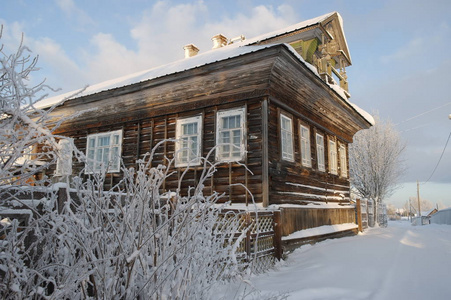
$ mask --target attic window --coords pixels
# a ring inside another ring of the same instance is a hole
[[[110,173],[120,171],[120,161],[122,138],[122,131],[120,130],[110,132],[88,135],[86,152],[87,160],[85,172],[86,174],[95,173],[104,170]]]

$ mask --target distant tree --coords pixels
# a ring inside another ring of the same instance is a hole
[[[430,201],[426,199],[422,199],[420,196],[420,207],[422,212],[429,211],[433,209],[434,209],[434,204]],[[410,202],[416,214],[418,211],[418,204],[417,197],[410,197]]]
[[[381,203],[394,192],[399,185],[400,176],[404,173],[405,169],[402,156],[406,146],[392,123],[388,121],[383,121],[376,114],[375,118],[376,124],[369,129],[358,132],[354,138],[354,142],[350,145],[349,156],[351,186],[357,193],[360,197],[374,200],[377,204]]]

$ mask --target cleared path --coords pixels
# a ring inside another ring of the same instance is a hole
[[[389,222],[389,227],[371,229],[357,236],[326,241],[312,246],[304,246],[292,253],[286,261],[281,263],[276,270],[253,278],[253,284],[265,294],[277,294],[289,292],[288,299],[451,299],[451,225],[429,225],[418,227],[411,226],[408,221],[402,222]]]

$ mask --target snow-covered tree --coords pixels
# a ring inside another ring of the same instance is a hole
[[[399,185],[399,180],[405,169],[402,157],[405,148],[405,144],[391,122],[381,120],[377,115],[375,118],[376,124],[369,129],[358,132],[354,137],[354,142],[350,145],[349,156],[351,186],[361,198],[373,199],[376,203],[380,203],[394,192]]]
[[[0,47],[0,162],[0,185],[11,184],[17,185],[30,184],[40,184],[46,178],[39,178],[37,175],[47,168],[57,157],[54,150],[58,148],[57,138],[53,135],[53,131],[58,127],[62,120],[57,117],[51,117],[50,113],[53,108],[43,110],[36,107],[35,103],[47,96],[46,91],[50,88],[42,82],[30,88],[30,73],[37,70],[37,57],[31,56],[31,51],[21,43],[16,52],[9,54],[5,52],[3,46]]]

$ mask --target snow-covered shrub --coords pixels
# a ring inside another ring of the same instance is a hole
[[[246,233],[246,229],[238,236],[241,214],[229,211],[225,217],[218,202],[220,194],[203,195],[204,183],[213,173],[216,168],[205,159],[204,170],[197,186],[190,189],[188,195],[182,196],[178,190],[160,194],[163,181],[172,174],[168,174],[169,166],[151,167],[152,153],[137,162],[137,168],[122,169],[124,176],[120,183],[107,192],[103,190],[105,173],[94,174],[88,181],[75,178],[67,192],[67,200],[61,214],[51,207],[33,226],[34,241],[23,253],[22,258],[27,261],[26,275],[15,279],[14,289],[9,292],[21,298],[30,297],[37,293],[46,294],[51,299],[62,299],[69,296],[73,299],[80,299],[90,296],[103,299],[187,299],[209,299],[212,287],[244,275],[246,262],[238,257],[238,248]],[[7,263],[17,264],[11,260]]]

